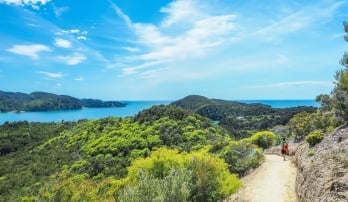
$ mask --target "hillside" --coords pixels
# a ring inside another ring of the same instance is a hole
[[[284,125],[296,114],[304,111],[309,112],[313,112],[318,108],[302,106],[287,108],[272,108],[271,106],[257,103],[253,104],[248,104],[234,101],[230,101],[215,99],[209,99],[205,97],[196,95],[191,95],[177,101],[171,103],[171,105],[178,106],[187,109],[218,122],[219,125],[228,130],[231,135],[237,138],[249,136],[256,131],[269,129],[277,125]]]
[[[226,198],[237,190],[241,185],[237,177],[251,168],[257,167],[263,159],[262,150],[256,146],[260,137],[264,139],[261,146],[265,146],[266,137],[276,137],[269,132],[257,134],[255,137],[241,141],[233,141],[224,129],[213,124],[211,120],[178,107],[170,106],[154,106],[133,117],[121,118],[108,118],[93,120],[83,120],[71,123],[30,123],[26,122],[8,123],[0,126],[0,162],[0,201],[40,200],[47,201],[125,201],[133,197],[133,201],[146,200],[146,198],[167,197],[171,200],[178,201],[216,201]],[[270,143],[275,139],[269,139]]]
[[[73,110],[80,109],[83,107],[124,107],[126,104],[114,101],[103,102],[105,101],[93,99],[78,99],[70,96],[64,95],[58,95],[50,93],[42,92],[35,92],[28,94],[16,92],[8,92],[0,91],[0,112],[17,111],[41,111],[64,110]]]
[[[300,145],[296,152],[295,158],[298,169],[298,173],[296,181],[297,183],[297,190],[300,201],[334,201],[336,202],[348,200],[348,129],[346,125],[343,125],[331,133],[325,136],[323,140],[315,146],[311,147],[305,142]]]

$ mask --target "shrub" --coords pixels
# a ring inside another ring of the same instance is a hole
[[[314,149],[310,148],[307,152],[308,156],[313,156],[315,152]]]
[[[268,148],[274,144],[276,140],[276,136],[273,132],[269,131],[263,131],[255,133],[255,134],[248,138],[253,144],[255,144],[264,149]]]
[[[200,153],[196,152],[188,156],[189,157],[188,166],[188,170],[192,172],[192,186],[190,200],[193,201],[220,201],[238,190],[241,185],[236,175],[231,175],[228,170],[228,165],[221,159],[206,153]]]
[[[144,198],[152,198],[157,199],[151,201],[219,201],[227,197],[236,191],[242,185],[236,176],[231,174],[228,169],[228,165],[221,159],[206,152],[206,151],[188,153],[179,153],[175,150],[162,148],[153,152],[150,157],[135,160],[129,168],[128,177],[131,186],[127,188],[119,199],[121,199],[125,196],[135,196],[134,200],[139,199],[138,196]],[[148,186],[143,185],[145,180]]]
[[[190,174],[182,170],[173,169],[169,171],[167,176],[162,179],[156,178],[149,174],[139,171],[140,176],[139,180],[136,184],[132,186],[128,186],[122,194],[118,197],[119,201],[136,202],[161,201],[187,201],[190,193]]]
[[[324,137],[324,133],[320,130],[316,130],[312,131],[306,138],[307,143],[308,142],[310,146],[313,146],[320,142],[321,142]]]
[[[240,140],[242,141],[232,141],[219,152],[218,153],[219,156],[225,160],[228,164],[230,172],[239,174],[241,176],[245,175],[245,174],[250,168],[254,168],[258,166],[263,159],[263,155],[261,149],[252,144],[248,141]]]

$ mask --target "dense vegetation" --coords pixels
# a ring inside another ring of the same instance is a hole
[[[70,96],[64,95],[58,95],[50,93],[40,92],[34,92],[29,94],[19,93],[6,92],[0,91],[0,112],[17,111],[40,111],[63,110],[73,110],[80,109],[83,107],[124,107],[126,104],[114,101],[109,101],[105,102],[100,100],[90,99],[78,99]]]
[[[0,162],[0,201],[32,201],[36,200],[53,201],[147,201],[146,197],[156,199],[156,201],[217,201],[227,197],[241,187],[237,176],[245,173],[251,168],[258,166],[263,159],[262,150],[275,142],[275,135],[270,132],[262,132],[242,140],[233,140],[224,129],[214,124],[211,120],[184,109],[172,106],[154,106],[133,117],[121,118],[108,118],[93,120],[82,120],[78,122],[44,123],[30,123],[26,122],[8,123],[0,126],[1,151]]]
[[[236,138],[242,138],[247,137],[258,131],[270,129],[277,125],[284,125],[296,114],[304,111],[310,113],[314,112],[317,108],[303,106],[287,108],[272,108],[271,106],[262,104],[247,104],[239,102],[214,99],[209,99],[202,96],[192,95],[171,103],[171,105],[183,107],[182,108],[191,110],[201,115],[209,118],[215,121],[218,121],[218,124],[229,131],[230,135]]]

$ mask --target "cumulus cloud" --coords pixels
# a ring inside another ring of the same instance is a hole
[[[81,53],[73,53],[72,55],[66,56],[60,56],[57,58],[69,65],[76,65],[83,62],[83,61],[88,58],[87,57]]]
[[[63,73],[59,72],[58,73],[52,72],[40,71],[37,73],[45,75],[47,78],[52,79],[58,79],[63,77],[64,76]]]
[[[6,50],[8,51],[17,54],[31,57],[33,59],[38,59],[39,57],[39,53],[45,51],[51,51],[49,47],[45,45],[39,44],[32,44],[30,45],[15,45],[11,48]]]
[[[54,43],[56,47],[63,48],[70,48],[71,46],[71,42],[67,40],[60,38],[56,38],[55,41],[55,43]]]

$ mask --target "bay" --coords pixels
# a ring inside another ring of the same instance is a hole
[[[7,122],[23,121],[36,122],[59,122],[63,120],[66,121],[77,121],[81,119],[94,119],[107,117],[111,116],[120,117],[134,116],[139,112],[143,110],[151,107],[155,105],[169,104],[173,101],[120,101],[128,103],[126,107],[110,108],[84,108],[80,110],[55,111],[43,112],[26,112],[16,113],[14,112],[0,113],[0,124]],[[255,103],[259,103],[269,105],[275,108],[281,108],[303,106],[310,106],[317,107],[320,105],[313,100],[238,100],[239,102],[248,103],[246,104]]]
[[[84,108],[80,110],[63,110],[59,111],[37,112],[26,112],[16,113],[14,112],[0,113],[0,124],[7,122],[5,121],[12,122],[19,121],[40,122],[59,122],[63,120],[66,121],[77,121],[81,119],[94,119],[107,117],[111,116],[120,117],[134,116],[139,112],[143,110],[151,107],[155,105],[168,104],[172,101],[120,101],[123,103],[127,103],[126,107],[104,108]]]

